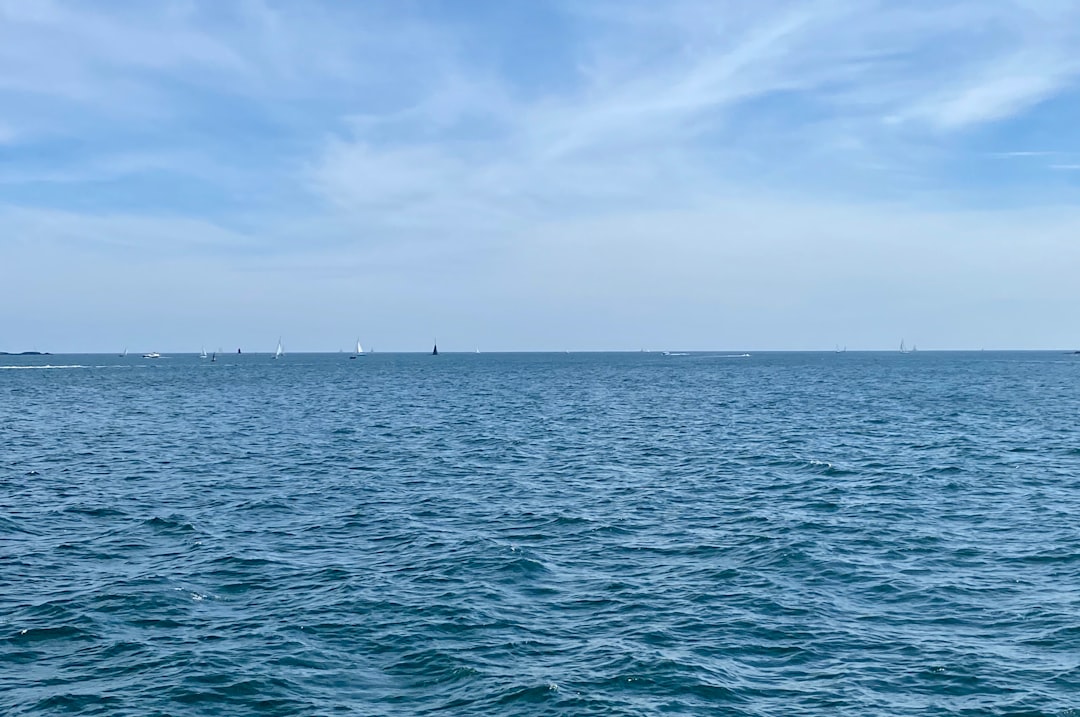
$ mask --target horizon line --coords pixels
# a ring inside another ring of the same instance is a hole
[[[722,348],[704,349],[679,348],[658,350],[647,349],[500,349],[481,351],[464,349],[458,350],[439,349],[439,354],[542,354],[597,353],[652,354],[679,353],[706,354],[710,353],[741,354],[819,353],[824,354],[859,353],[876,353],[887,354],[1009,352],[1080,353],[1080,349],[1061,347],[1053,348],[1009,347],[973,348],[939,348],[910,350],[902,352],[896,349],[850,348],[839,351],[832,349],[804,349],[800,348],[778,349],[726,349]],[[51,351],[26,350],[22,351],[0,351],[3,356],[51,356],[78,355],[123,357],[113,351]],[[353,351],[339,349],[335,350],[289,350],[285,355],[358,355]],[[411,349],[405,350],[365,351],[362,355],[414,354],[430,355],[430,349]],[[253,355],[274,355],[275,351],[267,350],[240,352],[226,350],[214,353],[222,356]],[[185,350],[178,351],[154,352],[164,356],[200,356],[200,352]],[[142,358],[147,351],[137,350],[126,355],[131,358]]]

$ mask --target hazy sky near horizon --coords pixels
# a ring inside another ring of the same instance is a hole
[[[1079,346],[1080,203],[1080,4],[1067,0],[820,0],[780,1],[486,0],[80,2],[0,0],[0,351],[196,351],[201,347],[272,351],[280,335],[290,350],[338,350],[360,341],[379,350],[426,350],[435,336],[444,350],[894,348],[902,338],[922,348],[1071,348]]]

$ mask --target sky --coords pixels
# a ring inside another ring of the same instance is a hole
[[[925,349],[1080,348],[1080,53],[1080,4],[1069,0],[760,0],[570,0],[174,1],[0,0],[0,350],[65,352],[273,350],[280,336],[287,351],[337,351],[361,343],[381,351],[462,350],[772,350],[893,349],[902,340]]]

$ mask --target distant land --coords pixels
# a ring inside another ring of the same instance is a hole
[[[0,351],[0,355],[6,355],[37,356],[46,356],[51,354],[47,352],[27,351],[17,353],[13,353]]]

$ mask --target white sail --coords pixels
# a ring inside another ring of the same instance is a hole
[[[280,358],[283,354],[283,348],[280,338],[274,355],[274,359]]]
[[[207,354],[204,347],[202,347],[199,356],[202,360],[203,359],[207,358]]]
[[[359,339],[357,339],[356,348],[356,352],[358,355],[363,353],[363,349],[361,343]]]

